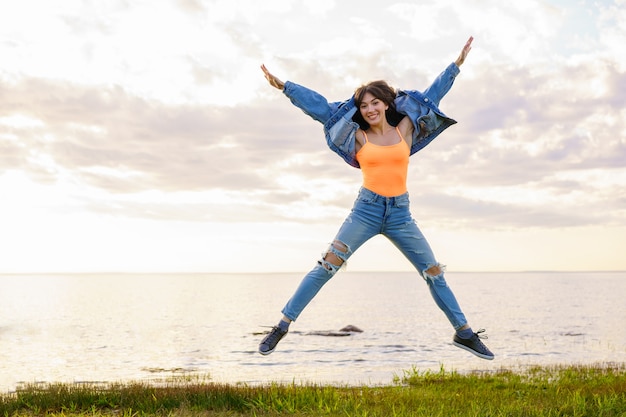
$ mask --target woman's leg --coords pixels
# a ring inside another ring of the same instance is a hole
[[[361,189],[350,214],[346,219],[328,250],[313,269],[304,277],[296,291],[283,309],[283,318],[261,342],[259,346],[259,353],[267,355],[273,352],[277,344],[287,333],[290,322],[295,321],[304,309],[329,279],[333,277],[354,251],[369,239],[380,232],[382,219],[382,211],[377,207],[376,200],[368,190]]]
[[[452,291],[447,284],[444,277],[444,266],[437,262],[428,243],[412,218],[408,222],[406,214],[397,217],[407,220],[394,223],[395,228],[390,225],[387,235],[411,262],[426,281],[432,296],[438,306],[444,313],[456,331],[452,341],[454,345],[470,352],[480,358],[490,360],[494,359],[494,355],[484,344],[480,339],[485,336],[479,335],[485,330],[482,329],[475,333],[468,325],[465,317]],[[406,211],[409,212],[407,204]]]
[[[394,198],[389,211],[384,233],[408,259],[427,283],[430,292],[437,305],[444,313],[454,328],[457,330],[467,327],[467,321],[452,291],[447,284],[444,277],[444,266],[437,261],[429,245],[410,213],[408,195]]]
[[[323,257],[309,273],[305,275],[300,284],[293,295],[282,310],[285,319],[289,321],[295,321],[304,309],[317,294],[324,284],[334,276],[351,254],[351,248],[346,247],[341,241],[335,239]]]
[[[368,240],[380,232],[382,217],[382,212],[376,201],[369,197],[372,193],[367,190],[361,190],[355,202],[351,212],[344,222],[332,243],[317,264],[303,279],[295,292],[282,311],[284,318],[294,322],[304,309],[326,283],[334,276],[353,253]]]

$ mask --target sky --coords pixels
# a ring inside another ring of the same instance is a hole
[[[440,262],[453,271],[626,270],[626,53],[626,1],[532,0],[505,3],[494,0],[443,1],[145,0],[24,0],[0,2],[0,273],[79,272],[308,272],[327,247],[351,208],[362,176],[327,148],[321,125],[294,107],[280,91],[268,86],[259,67],[263,62],[277,77],[304,85],[335,101],[347,100],[362,83],[381,78],[398,88],[423,90],[457,56],[469,36],[474,36],[473,47],[452,88],[439,107],[458,122],[411,159],[408,184],[413,214]],[[353,255],[346,269],[355,271],[410,271],[412,267],[385,238],[377,236]]]

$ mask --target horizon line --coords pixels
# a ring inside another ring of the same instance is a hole
[[[221,274],[240,275],[244,274],[257,275],[280,274],[306,274],[307,271],[258,271],[254,272],[250,271],[52,271],[48,272],[40,271],[36,271],[6,272],[0,271],[0,275],[202,275]],[[452,270],[447,269],[446,273],[486,273],[491,274],[502,273],[506,273],[510,274],[515,273],[626,273],[626,270],[619,269],[605,270],[561,270],[557,269],[535,270]],[[344,270],[340,273],[416,273],[416,270]]]

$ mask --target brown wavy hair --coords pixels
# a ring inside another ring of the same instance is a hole
[[[394,101],[397,94],[396,90],[383,80],[376,80],[363,85],[356,89],[354,95],[354,100],[357,107],[357,111],[353,117],[353,121],[357,122],[363,130],[367,130],[369,128],[369,124],[364,120],[359,110],[361,104],[366,93],[369,93],[378,99],[384,102],[389,107],[386,112],[386,119],[391,125],[396,126],[403,117],[396,110]]]

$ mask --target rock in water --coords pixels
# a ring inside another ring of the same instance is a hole
[[[342,332],[362,332],[364,331],[355,326],[351,325],[348,325],[339,330]]]
[[[364,331],[359,328],[353,325],[349,325],[344,327],[338,331],[313,331],[305,333],[305,335],[328,336],[340,337],[343,336],[349,336],[353,333],[359,333]]]

